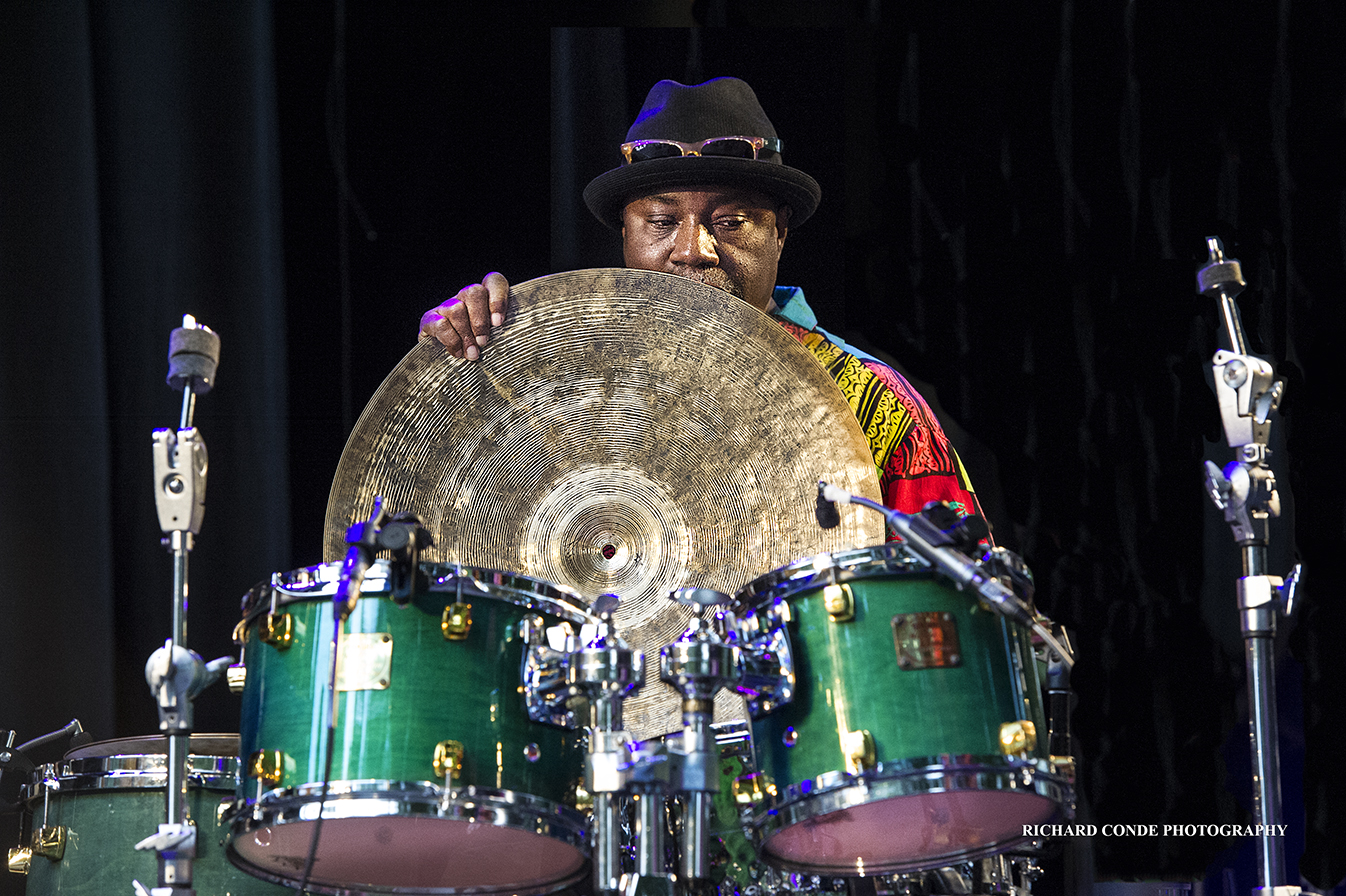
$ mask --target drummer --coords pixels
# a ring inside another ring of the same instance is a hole
[[[670,273],[718,287],[768,314],[813,353],[838,383],[867,437],[880,475],[881,491],[887,506],[912,514],[934,499],[947,502],[962,514],[979,513],[977,501],[960,460],[927,404],[902,376],[887,365],[822,329],[799,287],[776,285],[777,267],[790,227],[800,227],[816,209],[822,191],[812,176],[783,164],[780,141],[750,85],[736,78],[717,78],[692,87],[666,79],[654,85],[619,149],[621,164],[592,180],[583,193],[587,207],[602,222],[621,234],[625,264],[630,268]],[[456,357],[477,361],[506,313],[509,285],[503,274],[493,272],[422,316],[419,336],[437,339]]]

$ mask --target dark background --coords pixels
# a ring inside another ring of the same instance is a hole
[[[1343,599],[1331,581],[1346,522],[1337,449],[1344,433],[1333,351],[1344,335],[1340,290],[1346,259],[1346,72],[1342,7],[1327,0],[1141,5],[1120,0],[1012,5],[758,2],[631,3],[544,14],[525,4],[494,3],[492,18],[466,21],[447,4],[257,2],[171,7],[151,3],[4,5],[0,18],[0,541],[9,557],[0,604],[0,725],[26,740],[78,717],[97,738],[149,734],[158,723],[141,668],[169,632],[170,559],[160,547],[150,476],[150,430],[176,424],[180,399],[163,386],[167,334],[190,311],[223,336],[218,389],[200,399],[196,420],[212,453],[207,518],[191,563],[190,644],[207,658],[227,654],[241,594],[271,573],[317,563],[328,488],[349,429],[378,383],[412,345],[420,313],[495,268],[517,282],[559,270],[620,263],[616,237],[589,217],[578,196],[587,181],[616,162],[616,146],[652,82],[738,75],[753,84],[786,145],[786,162],[814,174],[825,192],[818,214],[789,235],[780,281],[803,286],[825,326],[894,359],[938,408],[968,462],[1000,542],[1024,554],[1037,576],[1039,606],[1076,635],[1081,822],[1215,824],[1251,821],[1243,658],[1233,594],[1238,554],[1203,490],[1201,460],[1228,460],[1207,370],[1218,332],[1214,302],[1194,294],[1207,236],[1220,235],[1250,282],[1240,303],[1251,342],[1290,384],[1274,434],[1284,516],[1273,526],[1273,574],[1305,563],[1301,608],[1277,639],[1288,869],[1324,889],[1346,876],[1341,751],[1326,734],[1342,684]],[[1234,894],[1256,886],[1250,839],[1099,837],[1051,864],[1042,892],[1081,892],[1088,880],[1196,880]],[[237,730],[238,701],[217,684],[197,701],[197,730]],[[17,820],[0,818],[0,846],[18,842]]]

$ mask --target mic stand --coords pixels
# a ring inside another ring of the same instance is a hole
[[[228,656],[206,663],[187,646],[188,555],[202,523],[208,463],[205,443],[192,423],[196,395],[212,388],[219,355],[219,336],[186,314],[182,326],[170,334],[168,385],[184,390],[179,430],[157,429],[152,433],[156,505],[164,540],[173,555],[173,606],[171,635],[150,657],[145,668],[146,680],[158,704],[161,731],[167,736],[166,819],[155,834],[135,844],[137,850],[155,850],[158,855],[158,886],[150,890],[133,880],[139,896],[194,896],[192,862],[196,855],[196,829],[187,816],[187,766],[193,720],[193,699],[234,661]]]
[[[1274,640],[1278,615],[1291,613],[1300,570],[1297,564],[1285,580],[1266,574],[1270,518],[1279,515],[1280,507],[1274,475],[1267,462],[1271,413],[1277,409],[1284,390],[1284,381],[1276,380],[1270,363],[1249,354],[1235,299],[1246,285],[1237,259],[1226,259],[1220,239],[1209,237],[1209,262],[1196,274],[1200,293],[1218,299],[1231,351],[1217,350],[1213,357],[1214,383],[1227,441],[1239,456],[1222,469],[1206,461],[1207,492],[1223,514],[1241,551],[1242,576],[1237,580],[1238,605],[1245,647],[1254,783],[1254,810],[1259,833],[1259,886],[1252,891],[1258,896],[1280,896],[1301,891],[1299,887],[1279,884],[1285,877],[1281,840],[1282,821],[1275,691]]]
[[[1074,666],[1074,654],[1034,613],[1031,608],[1008,587],[955,547],[953,538],[921,514],[906,514],[861,496],[852,495],[837,486],[820,481],[820,501],[826,503],[853,503],[882,513],[889,527],[910,550],[952,581],[959,590],[971,589],[984,599],[989,606],[1009,619],[1033,629],[1068,670]]]

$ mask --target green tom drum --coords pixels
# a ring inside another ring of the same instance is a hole
[[[26,896],[96,896],[132,892],[133,880],[149,889],[157,886],[158,862],[155,851],[136,851],[135,844],[155,834],[166,819],[167,743],[163,736],[99,741],[69,752],[61,762],[41,766],[30,791],[34,830],[44,829],[47,848],[33,855],[27,872]],[[197,854],[192,866],[195,892],[220,896],[278,896],[288,890],[243,873],[226,861],[224,845],[226,830],[217,813],[222,802],[234,793],[238,780],[237,735],[192,735],[188,763],[188,812],[197,829]]]
[[[335,746],[325,800],[333,608],[341,567],[333,563],[278,575],[246,595],[241,629],[246,669],[241,719],[241,754],[246,764],[229,840],[230,859],[254,875],[295,886],[302,880],[311,847],[315,849],[309,888],[322,893],[545,893],[562,888],[584,877],[588,861],[587,820],[575,807],[583,772],[583,749],[565,708],[537,697],[539,682],[564,676],[564,656],[591,618],[577,594],[526,576],[446,564],[421,565],[425,588],[407,606],[395,601],[390,565],[381,560],[371,567],[354,610],[343,625],[337,663]]]
[[[773,710],[754,719],[754,748],[766,795],[752,812],[754,842],[768,863],[787,870],[850,876],[933,868],[1002,851],[1024,840],[1024,826],[1049,821],[1073,798],[1070,781],[1045,750],[1047,737],[1038,674],[1028,630],[933,577],[930,570],[895,543],[808,558],[762,576],[739,591],[734,604],[744,645],[787,645],[769,652],[785,671]]]

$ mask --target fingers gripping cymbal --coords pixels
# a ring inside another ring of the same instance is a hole
[[[435,539],[423,558],[516,572],[575,589],[589,599],[611,591],[623,599],[614,617],[624,637],[656,664],[658,651],[684,632],[693,611],[668,599],[671,589],[694,585],[732,593],[751,579],[805,556],[880,542],[882,519],[845,507],[840,527],[821,530],[814,514],[816,482],[823,477],[854,493],[880,499],[876,472],[865,437],[840,390],[808,351],[764,314],[723,291],[671,275],[623,269],[597,269],[547,276],[514,286],[508,316],[478,363],[455,359],[431,339],[415,346],[386,378],[361,415],[338,465],[327,510],[323,552],[327,561],[343,557],[345,528],[367,517],[377,494],[394,510],[417,512]],[[677,694],[653,676],[624,706],[626,725],[641,739],[681,727]]]

